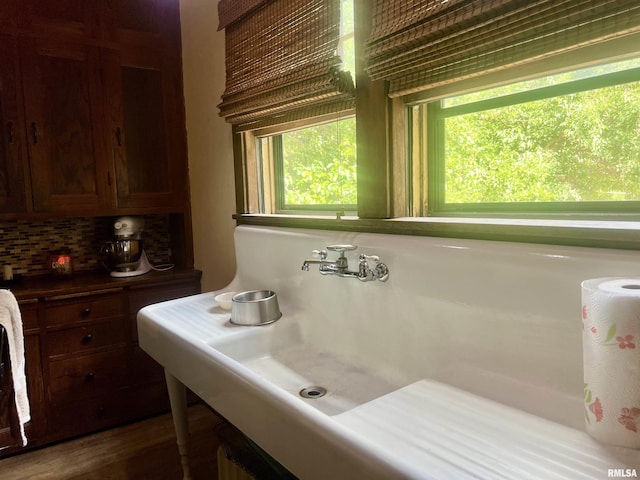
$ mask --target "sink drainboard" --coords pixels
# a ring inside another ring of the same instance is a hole
[[[326,388],[319,386],[309,386],[311,387],[306,387],[299,391],[299,395],[304,398],[315,399],[323,397],[327,392]]]

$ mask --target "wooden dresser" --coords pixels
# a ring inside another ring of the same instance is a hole
[[[147,305],[200,292],[200,271],[189,269],[176,269],[166,272],[151,272],[142,276],[115,280],[104,273],[77,274],[70,280],[26,279],[11,289],[18,299],[23,317],[27,378],[32,418],[26,429],[29,447],[36,446],[94,431],[168,410],[169,406],[162,368],[138,347],[136,317],[138,310]],[[1,395],[4,413],[0,419],[0,457],[22,450],[12,403],[11,378],[8,374],[8,356],[5,352],[5,372]]]

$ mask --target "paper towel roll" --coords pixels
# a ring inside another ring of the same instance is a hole
[[[587,432],[597,440],[614,445],[640,449],[640,277],[632,278],[605,278],[582,281],[582,302],[585,422]]]

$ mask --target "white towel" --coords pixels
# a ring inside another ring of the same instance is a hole
[[[15,396],[15,403],[19,421],[23,446],[27,445],[27,440],[24,429],[24,425],[31,419],[27,389],[25,371],[25,362],[23,329],[21,316],[18,304],[14,295],[8,290],[4,290],[0,289],[0,324],[5,328],[7,335],[11,366],[11,371]]]

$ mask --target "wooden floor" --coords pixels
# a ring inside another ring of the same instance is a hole
[[[134,480],[182,480],[182,474],[173,425],[170,413],[136,423],[116,428],[0,460],[0,479],[5,480]],[[216,451],[219,443],[214,433],[214,428],[221,420],[202,404],[189,407],[189,419],[191,459],[191,467],[194,480],[217,480]]]

